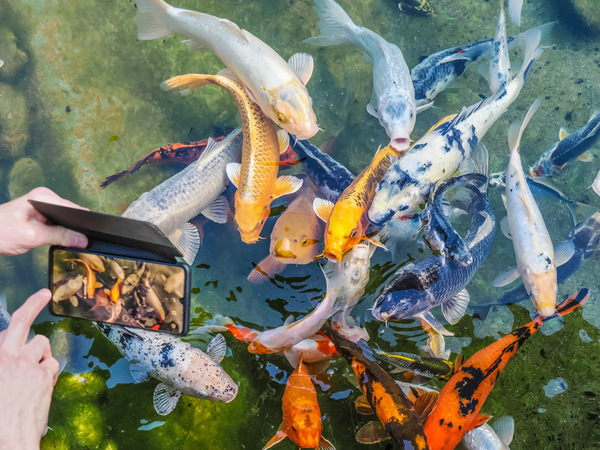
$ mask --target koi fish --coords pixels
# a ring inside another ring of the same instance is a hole
[[[56,302],[65,300],[69,299],[73,296],[80,291],[84,283],[84,277],[81,273],[74,278],[68,279],[65,283],[58,286],[54,289],[53,293],[52,300]]]
[[[466,450],[509,450],[509,445],[512,441],[514,433],[514,419],[510,416],[503,416],[495,420],[491,427],[487,422],[465,433],[461,441]]]
[[[492,93],[496,93],[506,85],[511,80],[511,70],[508,52],[508,48],[505,17],[504,10],[504,0],[500,0],[500,12],[496,32],[492,44],[492,57],[489,64],[489,86]]]
[[[399,48],[367,28],[355,25],[340,5],[333,0],[316,0],[313,8],[319,17],[320,36],[308,38],[304,42],[314,45],[324,46],[351,43],[359,48],[373,64],[373,89],[370,102],[367,106],[368,113],[377,118],[386,131],[391,141],[389,145],[400,151],[408,149],[411,141],[410,136],[415,124],[417,109],[410,71]]]
[[[470,43],[440,51],[429,56],[411,69],[411,76],[415,92],[415,98],[418,106],[431,102],[466,70],[468,66],[486,56],[492,56],[492,47],[493,38]],[[507,37],[508,49],[510,50],[516,47],[525,47],[525,43],[529,41],[531,35],[539,31],[543,39],[550,31],[556,22],[550,22],[514,36]]]
[[[302,165],[303,171],[318,189],[323,198],[333,203],[335,203],[344,190],[351,184],[355,177],[347,168],[327,154],[322,151],[308,141],[295,140],[292,145],[293,151]]]
[[[326,222],[325,237],[325,245],[323,254],[327,259],[340,261],[345,253],[367,237],[366,232],[369,225],[366,214],[375,193],[375,186],[379,182],[390,165],[395,161],[399,154],[393,147],[389,146],[382,149],[378,149],[371,162],[352,182],[344,191],[335,203],[317,198],[313,204],[315,212],[319,218]],[[371,240],[376,245],[381,245],[377,241]]]
[[[438,402],[425,422],[424,429],[428,444],[432,450],[445,449],[454,449],[466,432],[486,422],[490,416],[478,414],[497,380],[500,373],[511,358],[530,336],[534,334],[548,318],[538,315],[530,322],[498,340],[472,355],[451,378],[440,392]],[[588,289],[581,289],[561,303],[555,314],[562,316],[568,314],[578,308],[587,301],[589,294]]]
[[[11,316],[8,311],[7,306],[7,300],[5,294],[1,294],[0,297],[0,332],[8,328],[11,320]],[[0,64],[0,68],[1,66],[3,64]]]
[[[78,253],[79,257],[88,264],[90,268],[96,272],[101,273],[105,272],[105,267],[102,260],[98,255],[90,253]]]
[[[397,367],[401,371],[408,371],[431,378],[437,378],[441,380],[449,380],[454,372],[454,367],[453,363],[445,359],[435,357],[423,356],[399,352],[386,352],[379,350],[374,350],[376,357],[389,363]]]
[[[322,427],[321,414],[317,398],[317,394],[308,372],[301,360],[297,367],[288,378],[282,401],[283,419],[278,431],[264,446],[263,450],[270,448],[287,437],[301,448],[314,448],[335,450],[334,445],[322,436]]]
[[[331,317],[332,324],[332,328],[348,339],[357,343],[360,339],[369,340],[368,332],[364,328],[357,326],[350,314],[363,295],[369,279],[370,260],[376,248],[374,245],[369,245],[369,240],[356,245],[344,255],[339,265],[330,261],[325,267],[326,276],[334,278],[336,270],[341,270],[343,279],[342,286],[336,301],[336,307],[337,312]]]
[[[570,134],[562,127],[559,133],[559,141],[556,142],[542,154],[536,163],[529,170],[530,175],[534,177],[551,177],[558,173],[572,161],[577,158],[582,159],[586,156],[585,152],[593,146],[597,142],[600,137],[600,112],[595,112],[590,118],[587,124],[576,131]]]
[[[107,260],[109,264],[109,274],[111,279],[125,279],[125,275],[122,267],[115,260],[111,259],[107,259]]]
[[[412,404],[393,379],[375,361],[371,350],[363,340],[356,344],[329,328],[325,328],[324,332],[333,342],[338,352],[344,357],[355,373],[360,388],[388,434],[400,448],[410,448],[418,450],[429,449],[421,421]]]
[[[520,92],[533,64],[542,51],[538,46],[541,36],[538,30],[529,36],[526,45],[523,67],[517,76],[500,91],[488,98],[463,110],[451,120],[444,122],[413,145],[403,157],[391,164],[382,180],[377,186],[368,214],[368,219],[373,225],[381,227],[391,220],[412,214],[421,203],[436,182],[449,178],[470,155],[495,121],[504,113]]]
[[[183,394],[198,398],[203,398],[228,403],[237,396],[238,386],[219,364],[225,356],[227,349],[223,335],[218,335],[209,343],[206,353],[172,336],[141,329],[134,329],[96,322],[96,326],[117,348],[121,354],[131,362],[130,370],[134,381],[138,384],[150,376],[160,381],[155,390],[153,402],[156,412],[161,415],[167,415],[174,409]]]
[[[398,8],[403,12],[410,13],[418,15],[431,15],[434,11],[430,4],[427,0],[401,0],[398,4]]]
[[[554,257],[554,248],[542,215],[529,188],[523,172],[519,148],[522,134],[529,121],[537,109],[540,103],[539,98],[532,105],[522,123],[517,122],[512,124],[509,131],[510,158],[506,173],[505,203],[507,212],[508,225],[515,253],[517,267],[501,273],[493,282],[493,286],[503,286],[513,281],[520,276],[525,286],[533,303],[541,315],[546,317],[554,314],[556,305],[557,285],[557,278]]]
[[[296,135],[300,139],[308,139],[315,135],[318,129],[311,99],[305,86],[312,74],[313,66],[312,56],[306,53],[296,53],[286,62],[269,46],[246,30],[241,29],[231,21],[202,13],[173,7],[161,0],[141,0],[136,2],[137,10],[138,39],[149,40],[160,38],[174,33],[183,34],[191,39],[184,42],[190,50],[212,50],[252,95],[252,101],[257,103],[264,114],[288,132]]]
[[[217,223],[226,223],[229,204],[223,193],[227,186],[226,165],[234,161],[240,161],[242,150],[242,130],[236,129],[226,139],[219,142],[210,139],[206,149],[198,160],[142,195],[129,206],[122,216],[150,222],[157,226],[176,246],[180,250],[188,264],[192,264],[198,252],[200,241],[198,230],[189,221],[200,213]]]
[[[64,259],[64,261],[71,261],[80,263],[84,266],[86,273],[86,288],[84,291],[86,298],[93,300],[96,288],[102,287],[102,284],[98,283],[95,271],[93,270],[87,262],[82,259]]]
[[[466,287],[478,269],[490,252],[495,230],[495,218],[485,191],[487,177],[481,174],[467,174],[457,178],[452,178],[436,188],[433,195],[440,195],[456,183],[462,183],[461,178],[466,177],[473,182],[464,184],[464,190],[468,195],[469,201],[461,208],[467,210],[471,219],[470,230],[464,240],[473,259],[471,264],[463,265],[453,260],[448,260],[445,255],[432,255],[416,264],[411,263],[399,269],[392,280],[382,291],[375,301],[372,313],[377,320],[384,321],[416,317],[426,322],[437,331],[444,334],[450,333],[435,318],[430,311],[433,306],[441,305],[443,315],[450,324],[456,324],[464,314],[470,298]]]
[[[523,0],[508,0],[509,16],[511,20],[516,26],[520,26],[521,14]]]
[[[147,155],[141,158],[126,170],[110,176],[105,179],[100,186],[104,188],[116,181],[127,175],[135,172],[140,169],[143,165],[165,162],[175,162],[188,165],[197,160],[205,149],[208,143],[208,138],[203,140],[191,142],[168,144],[152,151]],[[224,139],[226,136],[214,137],[214,141],[218,142]]]
[[[235,220],[238,226],[242,240],[249,244],[256,243],[265,222],[269,215],[271,202],[278,197],[295,192],[301,187],[302,181],[295,177],[289,176],[277,177],[279,165],[279,155],[288,148],[289,138],[286,132],[282,130],[276,131],[274,125],[266,119],[260,108],[252,100],[243,85],[222,75],[211,75],[190,74],[174,77],[162,83],[164,89],[186,87],[191,90],[207,84],[215,84],[226,90],[237,104],[242,119],[243,147],[241,164],[232,162],[228,163],[226,168],[228,177],[238,189],[235,195]]]
[[[248,276],[248,280],[254,283],[262,282],[285,269],[288,264],[296,264],[301,265],[311,263],[319,254],[319,245],[323,231],[319,220],[313,211],[312,205],[316,195],[310,187],[305,186],[298,191],[295,198],[277,220],[271,234],[269,255],[259,263]]]

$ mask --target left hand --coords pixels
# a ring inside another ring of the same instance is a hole
[[[51,225],[45,217],[35,210],[28,200],[34,200],[77,208],[81,207],[59,196],[49,189],[44,187],[39,187],[34,189],[27,194],[0,206],[0,255],[12,256],[25,253],[30,249],[43,245],[60,245],[70,247],[85,248],[88,242],[85,235],[59,226]]]

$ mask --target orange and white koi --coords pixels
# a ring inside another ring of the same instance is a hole
[[[231,162],[227,166],[227,174],[238,189],[235,195],[235,220],[238,226],[242,240],[246,243],[255,243],[258,239],[265,222],[269,215],[271,201],[283,195],[293,193],[301,187],[302,181],[292,176],[277,177],[279,166],[279,154],[284,152],[289,144],[289,137],[284,130],[276,131],[272,122],[268,120],[256,103],[252,100],[242,84],[222,75],[187,74],[171,78],[162,84],[163,88],[169,89],[186,86],[190,91],[206,84],[214,84],[223,88],[231,95],[239,109],[242,120],[243,146],[241,164]]]
[[[288,378],[282,401],[283,420],[275,436],[268,441],[263,450],[270,448],[288,436],[299,448],[316,448],[334,450],[334,446],[322,436],[322,425],[320,408],[318,403],[316,390],[305,366],[301,360],[297,367]]]
[[[316,215],[327,223],[325,233],[325,246],[323,254],[327,259],[341,261],[344,254],[358,243],[367,238],[366,231],[369,225],[367,218],[367,213],[374,195],[376,186],[381,180],[389,167],[401,153],[390,146],[378,150],[369,166],[364,169],[341,194],[335,204],[326,200],[318,198],[314,201],[313,205]],[[376,245],[382,245],[376,241],[371,241]]]
[[[538,315],[530,322],[498,340],[472,355],[458,370],[451,378],[440,392],[438,402],[425,422],[424,429],[430,450],[454,449],[466,432],[486,422],[490,417],[479,413],[484,403],[495,384],[500,373],[511,358],[530,336],[534,334],[548,318]],[[587,301],[589,294],[588,289],[580,289],[564,301],[556,310],[556,314],[562,316],[568,314],[578,308]]]

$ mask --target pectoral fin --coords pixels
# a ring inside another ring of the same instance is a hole
[[[170,235],[169,238],[182,254],[186,262],[191,265],[194,261],[198,252],[200,244],[200,236],[195,226],[188,222],[186,222],[183,226]]]
[[[279,151],[280,155],[286,152],[289,146],[289,135],[285,130],[281,129],[277,131],[277,135],[279,147]]]
[[[573,256],[575,252],[575,246],[573,242],[569,240],[570,241],[565,241],[555,247],[554,252],[554,263],[555,267],[559,267],[569,261]]]
[[[358,413],[362,415],[370,415],[374,414],[374,412],[371,406],[364,395],[361,395],[355,399],[355,408]]]
[[[251,283],[258,284],[263,282],[272,277],[276,274],[282,272],[286,268],[286,264],[282,263],[275,258],[271,254],[258,263],[258,264],[250,273],[247,278]]]
[[[302,187],[303,180],[293,176],[282,176],[277,178],[274,189],[273,200],[284,195],[290,194],[295,192]]]
[[[327,223],[329,219],[334,206],[333,202],[320,198],[315,198],[313,202],[313,209],[316,215],[322,220]]]
[[[494,421],[492,427],[502,442],[508,447],[512,441],[514,436],[514,420],[512,416],[502,416]]]
[[[512,266],[501,272],[492,282],[493,287],[501,287],[509,284],[518,279],[520,275],[516,266]]]
[[[577,160],[584,162],[592,162],[594,158],[591,152],[587,151],[577,157]]]
[[[270,448],[281,441],[285,438],[287,437],[287,435],[283,430],[283,423],[282,423],[279,428],[279,429],[273,438],[270,439],[265,445],[262,450],[265,450]]]
[[[483,425],[493,417],[491,415],[483,414],[478,414],[469,428],[469,430],[471,430]]]
[[[335,450],[335,448],[332,443],[325,438],[321,435],[318,448],[316,449],[321,450]]]
[[[226,167],[226,171],[227,175],[230,180],[236,187],[236,188],[239,187],[240,174],[241,170],[241,164],[239,163],[231,162],[233,163],[228,163]]]
[[[207,355],[216,363],[221,363],[226,354],[227,348],[226,342],[222,334],[217,334],[209,343],[206,351]]]
[[[209,219],[217,223],[222,224],[226,223],[228,218],[229,208],[229,204],[225,196],[221,195],[210,205],[201,211],[202,214]]]
[[[160,415],[166,415],[170,413],[176,406],[180,398],[181,398],[182,392],[172,386],[169,386],[163,383],[159,383],[154,392],[154,397],[153,402],[156,412]]]
[[[559,140],[563,140],[565,138],[569,135],[569,132],[563,127],[561,127],[559,131]]]
[[[451,299],[448,300],[442,303],[441,308],[445,319],[452,325],[456,324],[464,315],[470,299],[469,293],[465,288]]]
[[[355,436],[356,442],[363,444],[374,444],[390,439],[390,437],[388,433],[385,429],[381,422],[375,421],[371,421],[359,429]]]
[[[429,310],[427,312],[418,317],[436,331],[441,334],[445,336],[454,336],[454,334],[446,329],[433,315]]]
[[[314,61],[312,55],[302,52],[298,52],[291,56],[288,61],[288,64],[293,72],[298,76],[304,85],[306,85],[310,79],[312,75],[314,67]]]

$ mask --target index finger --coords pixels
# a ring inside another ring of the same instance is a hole
[[[51,292],[47,289],[42,289],[29,297],[25,303],[20,308],[16,310],[12,316],[11,322],[6,330],[3,343],[6,348],[13,349],[19,349],[25,344],[32,324],[37,316],[49,302],[51,298]]]

